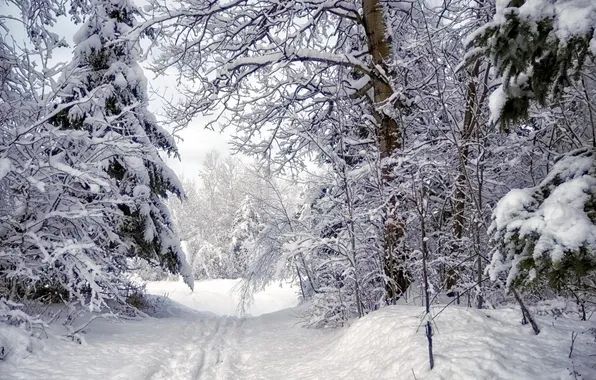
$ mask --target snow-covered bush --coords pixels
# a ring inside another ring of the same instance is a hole
[[[191,264],[196,277],[201,279],[210,278],[215,278],[228,277],[224,275],[232,272],[230,268],[226,265],[229,263],[226,259],[228,257],[227,251],[208,242],[203,242],[203,243],[194,255],[194,258]]]
[[[179,276],[177,274],[173,274],[164,269],[160,266],[146,261],[138,258],[134,258],[129,260],[128,265],[128,269],[133,275],[138,277],[141,281],[151,281],[174,280],[178,279]]]

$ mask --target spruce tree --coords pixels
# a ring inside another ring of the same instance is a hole
[[[65,108],[52,120],[61,130],[79,130],[92,136],[96,142],[101,142],[104,148],[97,163],[109,176],[120,198],[117,206],[120,217],[115,228],[117,234],[126,246],[126,256],[142,258],[171,272],[181,274],[192,288],[192,275],[172,226],[171,216],[164,201],[170,193],[180,197],[184,196],[182,187],[173,171],[167,167],[160,155],[159,150],[170,156],[178,157],[178,152],[172,136],[158,125],[156,118],[148,110],[147,82],[138,61],[140,50],[138,42],[126,40],[126,34],[135,24],[135,16],[139,13],[130,1],[97,0],[85,7],[75,1],[71,14],[84,13],[85,22],[75,36],[74,58],[69,67],[61,97],[63,104],[72,104],[75,100],[90,99]]]
[[[252,199],[247,195],[236,213],[233,225],[231,236],[232,241],[231,246],[231,256],[235,270],[237,276],[242,276],[249,267],[253,250],[252,246],[263,228],[262,218],[255,209]]]
[[[512,190],[500,200],[494,211],[489,233],[495,249],[488,269],[494,281],[500,276],[506,277],[506,286],[513,288],[528,288],[546,285],[557,291],[569,291],[579,300],[584,297],[584,293],[593,293],[593,286],[596,276],[596,173],[596,154],[592,148],[581,148],[560,157],[547,176],[539,185],[529,188]]]

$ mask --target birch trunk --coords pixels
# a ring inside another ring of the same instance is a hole
[[[363,21],[366,32],[369,51],[372,57],[373,63],[381,75],[371,78],[374,92],[374,102],[377,107],[393,107],[386,104],[393,94],[393,90],[387,78],[391,75],[387,63],[391,55],[391,45],[386,34],[387,29],[382,6],[380,0],[363,0]],[[398,203],[395,195],[391,195],[383,216],[385,225],[383,261],[384,271],[387,279],[386,284],[386,295],[387,303],[392,304],[404,294],[409,286],[411,281],[405,265],[406,258],[403,252],[399,252],[399,244],[403,236],[403,224],[399,222],[396,210]],[[376,111],[375,115],[377,120],[378,129],[377,133],[381,158],[384,162],[382,170],[383,187],[387,188],[393,182],[392,167],[385,162],[398,150],[402,148],[402,137],[400,127],[395,119],[382,111]]]

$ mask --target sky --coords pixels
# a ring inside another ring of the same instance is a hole
[[[213,150],[217,151],[223,156],[231,154],[228,143],[230,137],[229,130],[222,133],[205,128],[210,118],[206,117],[197,117],[190,123],[188,127],[176,132],[176,140],[180,155],[180,159],[164,157],[169,167],[173,169],[180,178],[199,180],[197,178],[201,165],[207,153]],[[150,97],[149,110],[154,113],[159,120],[164,108],[165,104],[161,99],[164,94],[169,99],[178,97],[179,93],[176,89],[176,80],[175,75],[163,76],[156,77],[154,73],[146,68],[146,64],[142,63],[149,86],[148,92]],[[162,125],[167,129],[167,125]]]
[[[216,132],[204,128],[205,123],[201,120],[197,120],[177,134],[181,139],[177,142],[181,158],[180,160],[172,159],[165,159],[169,166],[175,171],[177,175],[189,179],[196,179],[202,162],[209,151],[215,150],[224,155],[230,154],[229,148],[227,142],[229,135]]]
[[[188,179],[197,179],[201,164],[209,151],[214,150],[225,156],[231,154],[227,142],[230,137],[228,132],[222,134],[205,128],[207,118],[197,118],[186,128],[176,133],[178,147],[180,155],[180,160],[163,156],[168,165],[175,171],[178,176]],[[142,63],[149,86],[148,90],[150,99],[149,110],[159,118],[164,105],[160,98],[157,94],[166,94],[176,96],[175,78],[166,76],[156,77],[151,71],[146,68],[148,62]],[[58,49],[53,56],[54,63],[63,62],[69,62],[72,58],[73,45],[72,38],[81,26],[73,24],[68,17],[61,17],[54,29],[60,35],[65,37],[71,47]],[[5,23],[10,29],[9,33],[20,46],[26,39],[25,32],[19,24],[9,21]],[[16,10],[4,3],[0,3],[0,15],[15,15]],[[135,1],[137,5],[144,2]]]

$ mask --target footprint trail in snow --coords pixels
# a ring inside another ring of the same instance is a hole
[[[564,318],[536,317],[543,330],[538,337],[519,323],[519,311],[514,309],[478,310],[454,307],[446,309],[437,322],[436,351],[436,369],[428,370],[426,336],[418,329],[422,308],[418,306],[393,306],[376,311],[342,329],[307,329],[300,327],[300,317],[304,311],[303,307],[287,309],[284,305],[297,303],[294,289],[269,288],[250,310],[253,317],[236,318],[236,300],[229,294],[236,282],[228,280],[199,282],[196,293],[191,293],[180,283],[154,283],[147,286],[156,294],[168,293],[172,299],[181,303],[165,302],[163,318],[151,318],[123,323],[113,323],[107,320],[96,320],[85,336],[85,344],[79,345],[57,339],[48,339],[21,357],[0,364],[0,379],[5,380],[323,380],[331,379],[352,380],[372,379],[379,380],[410,379],[414,371],[417,378],[428,379],[565,380],[574,378],[568,369],[573,366],[583,371],[582,379],[596,379],[596,372],[591,355],[595,344],[592,336],[585,334],[578,336],[573,358],[569,359],[568,339],[570,332],[588,328],[587,323]]]
[[[166,351],[168,356],[154,373],[149,374],[148,380],[168,380],[172,379],[183,380],[228,380],[238,378],[234,373],[233,359],[237,356],[236,349],[232,343],[238,340],[239,328],[242,324],[242,320],[235,317],[214,317],[202,319],[189,323],[183,331],[182,344]]]

